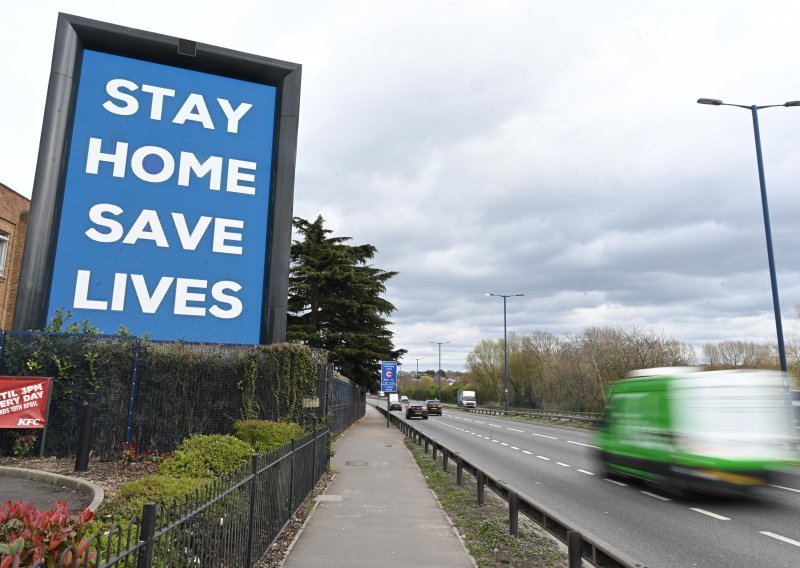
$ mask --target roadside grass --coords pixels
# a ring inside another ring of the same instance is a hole
[[[455,470],[455,464],[451,462],[448,473],[441,469],[441,459],[433,460],[430,454],[425,454],[423,447],[406,438],[406,444],[418,464],[430,487],[462,537],[467,548],[480,568],[527,568],[533,566],[544,568],[563,568],[567,566],[567,556],[553,539],[528,518],[520,514],[517,537],[509,535],[508,504],[486,487],[484,506],[478,506],[476,480],[464,471],[463,486],[458,486]]]

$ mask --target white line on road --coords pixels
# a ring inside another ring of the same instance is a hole
[[[567,443],[588,447],[592,448],[599,449],[599,447],[589,444],[572,441],[569,441],[568,439]]]
[[[499,441],[494,439],[490,440],[495,443],[499,443]]]
[[[760,531],[760,534],[782,541],[795,546],[800,547],[800,542],[794,540],[774,533],[766,531]]]
[[[596,475],[592,472],[586,470],[580,469],[576,470],[587,475],[593,476]]]
[[[512,448],[510,449],[519,450],[519,448],[515,446],[509,446]]]
[[[548,461],[550,461],[550,458],[544,456],[538,455],[536,457],[543,460]]]
[[[505,446],[509,446],[509,444],[507,443],[501,442],[501,445]]]
[[[522,450],[522,452],[528,455],[533,455],[532,452],[526,450]]]
[[[507,430],[521,433],[525,433],[523,432],[525,431],[517,429],[513,428],[506,428]]]
[[[560,462],[556,462],[557,465],[564,467],[572,467],[568,464],[567,464]]]
[[[800,490],[783,486],[777,485],[769,484],[770,487],[772,487],[781,489],[793,492],[800,493]]]
[[[610,479],[606,478],[603,480],[606,481],[622,487],[627,487],[627,484],[625,483]]]
[[[535,433],[532,433],[532,435],[540,437],[542,437],[550,439],[559,439],[557,438],[552,436],[539,434]]]
[[[671,501],[671,499],[663,496],[659,495],[646,491],[639,491],[643,494],[664,501]]]
[[[489,423],[489,426],[493,427],[502,428],[502,426],[500,425],[493,424]]]
[[[485,424],[485,422],[476,420],[473,422],[480,424]]]
[[[711,517],[720,520],[730,520],[730,518],[698,508],[689,508],[694,511]]]

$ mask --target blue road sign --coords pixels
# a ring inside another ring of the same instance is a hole
[[[397,361],[381,361],[381,390],[384,392],[397,392]]]

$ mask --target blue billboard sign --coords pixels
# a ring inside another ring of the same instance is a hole
[[[50,319],[59,307],[71,311],[77,320],[87,319],[104,333],[114,333],[122,326],[135,335],[148,334],[156,339],[258,344],[262,323],[267,266],[277,89],[273,86],[85,49],[82,58],[47,312]]]
[[[397,361],[381,361],[381,391],[386,392],[397,392]]]

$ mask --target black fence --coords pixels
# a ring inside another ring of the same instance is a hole
[[[260,419],[294,421],[312,429],[330,421],[332,433],[337,434],[364,412],[364,396],[356,385],[334,373],[324,353],[298,344],[284,344],[264,346],[151,341],[135,337],[0,331],[0,375],[54,376],[47,432],[43,449],[38,442],[35,451],[43,455],[68,456],[76,454],[79,444],[80,413],[86,393],[96,393],[92,456],[112,460],[125,443],[133,443],[140,451],[170,452],[191,434],[232,434],[234,421],[242,416],[245,406]],[[0,430],[0,451],[7,451],[12,441],[7,430]]]
[[[87,553],[79,559],[75,549],[66,550],[53,564],[59,568],[90,566],[98,568],[122,567],[133,568],[169,567],[218,568],[251,567],[264,556],[301,504],[327,470],[329,429],[324,427],[263,456],[253,456],[251,462],[228,474],[211,482],[201,490],[167,506],[146,505],[140,519],[135,518],[124,525],[118,524],[105,534],[97,535],[88,540],[86,551],[97,553],[91,562]],[[38,564],[34,568],[44,568],[45,564]]]
[[[461,483],[465,471],[474,476],[477,487],[476,499],[478,504],[483,504],[486,486],[509,504],[509,533],[515,536],[518,534],[518,514],[523,514],[568,546],[570,567],[580,567],[584,560],[593,566],[607,568],[636,568],[642,565],[598,538],[578,528],[554,511],[536,501],[493,474],[480,468],[428,435],[421,432],[414,426],[403,420],[399,416],[389,413],[389,420],[415,443],[423,445],[426,455],[430,450],[433,460],[441,460],[443,471],[448,471],[450,467],[455,467],[457,483]],[[377,405],[378,410],[385,415],[387,410]]]

